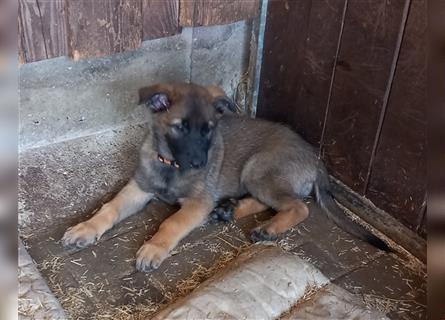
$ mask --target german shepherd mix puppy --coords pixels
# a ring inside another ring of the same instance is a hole
[[[331,219],[352,234],[384,250],[390,250],[385,243],[361,226],[348,219],[334,201],[329,191],[329,183],[327,171],[309,144],[288,128],[279,124],[233,114],[236,106],[219,87],[205,87],[194,84],[158,84],[139,89],[140,102],[145,104],[153,113],[149,130],[140,150],[139,164],[132,179],[111,201],[107,203],[90,219],[68,229],[63,238],[64,245],[82,247],[92,244],[117,223],[141,210],[154,196],[169,203],[180,203],[181,209],[165,220],[156,234],[141,247],[137,253],[136,266],[139,271],[145,271],[158,268],[180,240],[211,217],[224,220],[237,219],[272,208],[278,212],[272,218],[253,230],[251,234],[252,241],[273,240],[280,234],[304,220],[308,215],[308,208],[303,200],[313,192],[318,202]],[[219,201],[230,198],[241,199],[234,201],[223,201],[218,208]]]

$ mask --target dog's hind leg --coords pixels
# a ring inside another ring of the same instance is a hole
[[[254,229],[251,234],[251,239],[253,242],[264,241],[268,241],[275,240],[278,235],[286,231],[306,219],[309,213],[308,208],[304,202],[298,199],[288,199],[283,201],[281,205],[278,210],[277,214],[267,221],[262,225]]]
[[[279,234],[284,232],[306,219],[309,213],[309,210],[296,191],[293,183],[286,174],[281,172],[280,170],[276,170],[272,176],[271,174],[260,176],[255,172],[245,176],[244,182],[249,193],[261,202],[278,212],[270,219],[266,221],[260,226],[251,231],[251,240],[255,242],[260,241],[268,241],[276,239]]]
[[[256,199],[252,197],[248,197],[240,200],[232,199],[228,199],[221,202],[210,214],[210,218],[215,221],[222,221],[229,222],[227,221],[237,220],[250,215],[264,211],[269,207]]]
[[[252,197],[248,197],[240,200],[234,211],[234,218],[235,220],[240,219],[249,215],[250,215],[264,211],[269,208],[268,207],[268,206],[260,202],[256,199]]]

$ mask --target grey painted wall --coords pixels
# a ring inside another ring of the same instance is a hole
[[[214,84],[222,86],[231,97],[248,68],[251,33],[251,22],[242,21],[230,25],[194,28],[184,28],[180,35],[144,42],[138,50],[108,57],[77,61],[64,57],[22,65],[19,72],[20,104],[19,148],[23,150],[84,136],[128,125],[146,122],[147,115],[142,106],[137,106],[137,90],[142,86],[158,82],[179,81],[192,81],[203,85]]]

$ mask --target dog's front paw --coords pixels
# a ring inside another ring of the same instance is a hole
[[[221,221],[225,222],[229,222],[234,220],[234,212],[238,202],[236,199],[228,199],[220,202],[209,215],[210,219],[210,221],[215,222]]]
[[[252,242],[257,243],[255,242],[268,241],[274,241],[277,239],[277,235],[270,233],[265,229],[260,227],[259,227],[252,230],[250,238],[251,238]]]
[[[62,239],[62,244],[66,247],[72,247],[74,246],[79,248],[83,248],[94,243],[99,239],[101,235],[97,230],[94,225],[87,221],[85,221],[67,229]]]
[[[148,241],[139,249],[136,255],[136,269],[142,272],[146,272],[158,268],[161,264],[168,256],[169,253],[167,249],[159,245]]]

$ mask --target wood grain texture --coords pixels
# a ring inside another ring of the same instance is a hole
[[[295,100],[297,95],[296,88],[302,74],[301,62],[303,54],[311,5],[311,0],[307,0],[288,2],[275,0],[269,2],[268,6],[261,73],[257,112],[258,117],[289,124],[295,127],[294,114],[296,109]]]
[[[348,187],[335,178],[331,178],[331,191],[337,201],[349,210],[393,240],[399,245],[406,249],[422,261],[426,262],[427,256],[426,247],[427,243],[411,229],[407,227],[397,219],[374,205],[366,198],[355,193]]]
[[[404,26],[403,15],[405,0],[388,1],[384,0],[365,0],[361,1],[349,1],[341,43],[341,47],[335,71],[335,77],[326,125],[326,132],[323,144],[323,157],[329,169],[335,176],[360,194],[364,194],[366,177],[383,104],[383,100],[396,50],[399,31]]]
[[[263,117],[292,125],[304,138],[314,145],[319,144],[328,97],[330,82],[334,64],[342,17],[344,1],[333,0],[297,1],[276,1],[269,2],[262,71],[257,115]]]
[[[135,49],[139,46],[142,40],[142,29],[141,2],[130,0],[77,0],[75,1],[68,1],[67,13],[69,28],[69,47],[70,55],[75,59],[77,59],[94,56],[102,56],[125,51]]]
[[[391,93],[379,143],[366,196],[411,228],[417,228],[422,211],[427,182],[426,132],[427,128],[426,110],[427,92],[427,63],[426,42],[427,12],[425,0],[416,0],[412,2]]]
[[[445,92],[444,88],[445,78],[445,44],[445,1],[428,1],[428,10],[430,14],[428,21],[429,46],[428,65],[434,67],[429,67],[428,96],[428,179],[428,200],[427,227],[430,235],[442,234],[445,233],[445,220],[443,216],[443,196],[445,193],[445,168],[444,164],[445,142],[445,114],[444,110]],[[431,314],[431,319],[439,317],[436,311],[436,315]]]
[[[18,64],[21,65],[26,63],[25,49],[24,40],[24,35],[22,23],[22,20],[20,16],[20,11],[18,11],[18,18],[17,22],[18,32],[17,38],[18,56]]]
[[[19,28],[21,40],[21,47],[23,51],[22,56],[26,62],[31,62],[41,60],[47,58],[44,37],[42,30],[42,26],[39,6],[37,0],[19,0],[18,17]]]
[[[37,0],[40,9],[43,32],[47,57],[50,58],[67,55],[68,53],[68,41],[66,11],[66,0]]]
[[[194,16],[195,0],[180,0],[179,21],[179,25],[182,27],[189,27],[194,26]]]
[[[204,0],[181,0],[180,5],[180,25],[185,27],[217,25],[226,24],[255,17],[259,14],[259,0]]]
[[[142,0],[142,13],[143,33],[142,38],[145,40],[160,38],[177,34],[180,30],[179,23],[179,0]]]
[[[428,193],[427,195],[428,190],[425,190],[424,199],[423,197],[424,200],[421,207],[419,211],[417,223],[416,227],[416,231],[421,237],[426,238],[427,232],[427,227],[426,229],[427,221],[426,217],[427,215],[427,210],[428,210],[427,206],[428,198]]]

